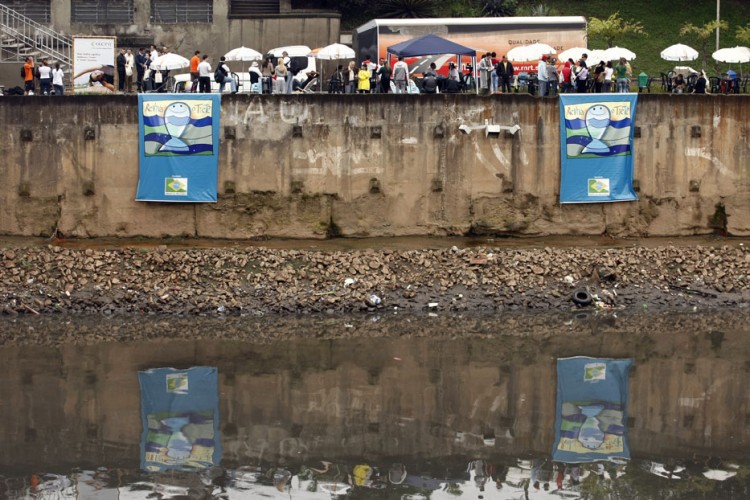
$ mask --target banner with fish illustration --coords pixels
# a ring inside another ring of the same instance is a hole
[[[616,458],[629,459],[630,455],[627,439],[628,373],[633,361],[629,359],[598,359],[586,357],[560,358],[557,362],[557,400],[553,460],[570,463],[591,462]]]
[[[170,470],[193,470],[219,465],[221,458],[219,422],[218,371],[216,367],[195,367],[184,370],[169,368],[157,368],[138,373],[141,392],[141,413],[143,429],[141,440],[141,466],[143,470],[155,472]]]
[[[207,94],[139,94],[139,128],[140,174],[136,197],[136,201],[182,202],[217,202],[219,135],[220,96]]]
[[[560,203],[593,203],[638,200],[633,187],[633,142],[637,94],[560,94],[561,150],[561,174]]]

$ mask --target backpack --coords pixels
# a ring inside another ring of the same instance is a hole
[[[223,83],[224,81],[225,76],[224,71],[221,65],[216,69],[214,76],[214,81],[218,83]]]
[[[21,66],[20,72],[21,78],[25,80],[26,74],[26,72],[25,65],[23,66]]]

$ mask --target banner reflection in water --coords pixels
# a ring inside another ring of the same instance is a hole
[[[570,463],[577,463],[618,458],[630,459],[630,454],[626,438],[628,370],[632,364],[631,360],[598,359],[585,357],[558,359],[557,366],[558,385],[557,390],[557,406],[553,460]]]
[[[218,429],[218,370],[214,367],[194,367],[186,370],[178,370],[171,368],[161,368],[138,372],[141,392],[141,410],[143,429],[141,441],[141,468],[150,471],[162,471],[172,469],[200,469],[220,464],[221,450]]]

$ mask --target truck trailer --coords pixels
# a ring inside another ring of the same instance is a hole
[[[468,47],[476,49],[478,59],[483,53],[496,52],[498,60],[512,48],[539,42],[551,45],[558,53],[569,48],[586,46],[586,19],[581,16],[553,16],[549,17],[507,17],[461,18],[389,19],[375,19],[355,29],[353,40],[353,45],[359,61],[370,58],[374,61],[380,58],[388,58],[387,51],[388,47],[407,40],[429,34],[434,34]],[[446,74],[448,62],[456,60],[454,55],[447,54],[443,56],[432,56],[408,61],[411,73],[421,73],[431,62],[435,62],[441,73]],[[535,71],[536,66],[535,62],[514,63],[515,73]],[[466,57],[462,64],[462,70],[470,61]]]

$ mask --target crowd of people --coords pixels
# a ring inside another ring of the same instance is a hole
[[[454,62],[450,62],[446,71],[439,72],[434,62],[420,75],[412,73],[402,56],[392,65],[384,57],[375,63],[367,55],[359,65],[354,61],[338,65],[327,81],[327,90],[321,83],[317,71],[306,71],[303,78],[297,78],[302,70],[297,60],[284,52],[277,60],[269,56],[260,62],[253,61],[249,69],[249,82],[258,93],[287,94],[306,90],[310,84],[317,84],[319,90],[332,93],[458,93],[477,88],[480,94],[506,93],[524,91],[541,96],[555,96],[559,93],[587,93],[629,92],[634,73],[630,65],[623,57],[617,63],[602,61],[590,66],[585,52],[579,60],[558,61],[554,56],[543,55],[536,66],[536,72],[518,72],[505,55],[498,58],[494,52],[484,54],[479,61],[476,74],[471,64],[466,64],[461,71]],[[114,66],[101,67],[88,72],[89,86],[101,86],[112,92],[126,93],[139,92],[170,92],[175,89],[166,86],[171,71],[151,67],[153,61],[169,52],[168,48],[151,45],[150,50],[143,47],[134,52],[130,49],[120,49]],[[190,60],[190,78],[182,91],[207,93],[212,91],[211,79],[218,84],[220,94],[228,86],[232,93],[237,93],[241,84],[238,77],[228,66],[225,57],[220,58],[215,69],[211,66],[211,57],[196,50]],[[22,70],[25,95],[64,95],[65,75],[58,62],[53,69],[45,58],[36,66],[33,58],[28,56]],[[680,73],[670,82],[669,91],[676,93],[708,93],[708,81],[702,71],[689,83]],[[115,73],[118,77],[115,89]]]

